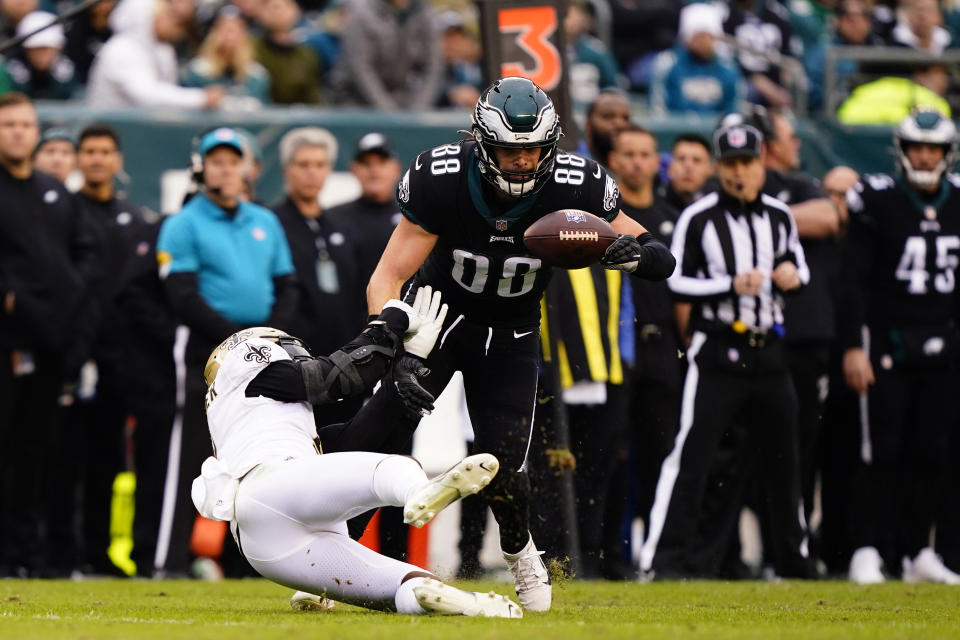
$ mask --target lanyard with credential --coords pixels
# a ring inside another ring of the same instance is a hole
[[[308,217],[306,221],[314,236],[317,253],[315,265],[318,287],[323,293],[336,294],[340,291],[337,267],[327,248],[327,242],[317,221]]]

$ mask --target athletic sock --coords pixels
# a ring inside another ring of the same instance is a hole
[[[532,535],[527,534],[529,535],[528,540],[525,545],[515,552],[511,553],[503,551],[502,552],[505,558],[514,561],[527,551],[529,547],[533,544]]]
[[[372,485],[374,494],[381,500],[384,505],[393,506],[404,506],[409,495],[417,488],[423,485],[428,480],[418,462],[410,457],[398,455],[391,455],[383,459],[377,466],[374,473]]]
[[[395,604],[399,613],[418,615],[426,614],[427,612],[419,603],[414,592],[415,587],[422,584],[427,578],[423,577],[415,577],[407,580],[400,584],[395,595]]]

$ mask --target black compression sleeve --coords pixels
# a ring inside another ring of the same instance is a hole
[[[314,405],[334,401],[347,397],[355,397],[366,393],[388,370],[393,357],[408,326],[407,314],[399,309],[388,308],[360,334],[330,357],[321,357],[301,362],[301,367],[308,400]]]
[[[300,361],[284,360],[272,362],[257,375],[247,386],[245,392],[246,397],[266,397],[283,402],[309,402],[316,404],[334,401],[341,398],[361,395],[373,386],[388,370],[394,351],[407,327],[407,314],[397,309],[387,309],[379,317],[379,323],[371,325],[333,356]],[[349,354],[357,353],[357,359],[351,360],[347,366],[352,368],[351,375],[344,372],[337,363],[346,362]],[[357,351],[366,348],[362,353]]]
[[[640,258],[638,267],[632,274],[638,277],[654,281],[662,281],[671,276],[676,266],[676,260],[667,247],[660,242],[651,233],[647,232],[637,237],[637,241],[641,245],[639,251]]]
[[[256,397],[261,396],[284,402],[302,402],[307,401],[307,394],[303,378],[300,362],[289,360],[279,360],[271,363],[258,374],[247,386],[245,392],[246,397]]]

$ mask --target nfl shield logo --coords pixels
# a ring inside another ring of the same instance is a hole
[[[573,223],[585,223],[586,219],[585,215],[581,212],[577,211],[565,211],[565,216],[567,221]]]
[[[745,146],[747,139],[745,130],[740,128],[736,128],[729,131],[728,138],[730,146],[736,148],[741,148]]]
[[[508,225],[507,221],[504,219],[497,219],[495,222],[495,227],[497,231],[504,231],[507,229]]]

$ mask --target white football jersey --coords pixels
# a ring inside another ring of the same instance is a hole
[[[284,459],[318,455],[313,441],[317,436],[312,407],[308,402],[296,403],[282,402],[261,396],[245,397],[247,385],[272,362],[292,359],[282,347],[273,342],[258,337],[238,343],[225,358],[207,394],[207,421],[217,459],[236,478],[241,477],[256,465],[269,459]]]

